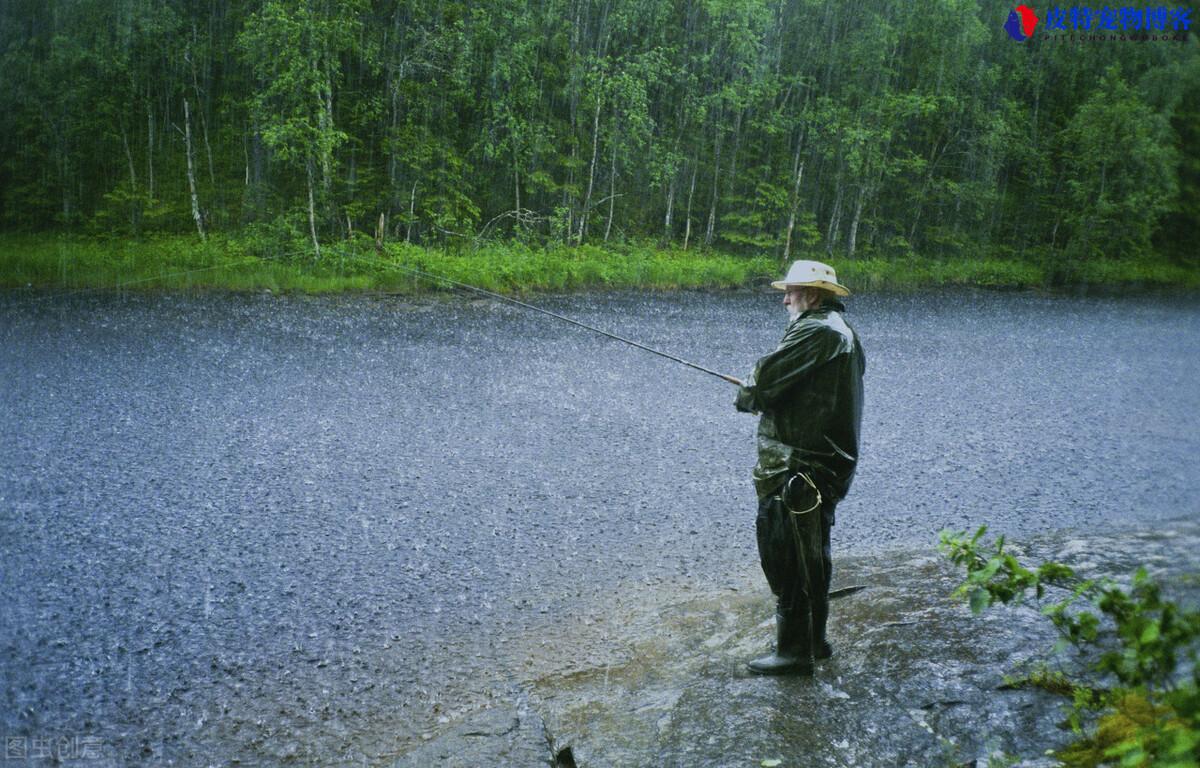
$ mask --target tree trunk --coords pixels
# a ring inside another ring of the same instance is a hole
[[[1003,227],[1003,205],[999,204],[991,206],[991,214],[989,218],[988,230],[989,240],[995,232],[1000,231]],[[997,182],[997,200],[1004,200],[1007,192],[1007,175],[1002,172],[999,175]],[[1056,181],[1056,193],[1060,189]]]
[[[561,206],[566,216],[565,226],[562,231],[564,244],[570,244],[574,236],[574,225],[575,207],[578,201],[571,192],[574,186],[576,161],[578,152],[576,138],[578,137],[579,123],[578,109],[580,97],[579,81],[576,64],[580,45],[582,23],[583,1],[575,0],[571,3],[574,17],[572,26],[567,60],[568,84],[568,108],[571,143],[571,154],[568,166],[566,182],[563,186]]]
[[[306,161],[306,170],[308,201],[308,214],[311,238],[314,246],[315,260],[319,261],[321,257],[319,242],[317,237],[316,224],[315,199],[314,197],[313,162],[311,156]]]
[[[577,244],[582,244],[586,231],[586,227],[594,183],[596,162],[598,153],[599,121],[601,106],[601,100],[598,95],[594,117],[593,130],[593,151],[590,165],[588,185],[580,217],[578,229]]]
[[[218,189],[215,180],[215,172],[212,149],[210,143],[207,125],[207,121],[202,111],[201,116],[201,123],[208,164],[208,168],[210,176],[210,181],[214,189]]]
[[[406,244],[411,243],[411,237],[415,216],[415,194],[418,182],[414,181],[410,194],[410,201],[409,214],[406,229],[405,240]]]
[[[908,242],[911,247],[914,240],[916,231],[922,212],[922,206],[919,199],[918,200],[912,224],[911,224],[908,236]]]
[[[330,75],[326,71],[324,86],[320,95],[320,105],[319,128],[322,139],[333,130],[332,94],[332,85]],[[331,159],[330,152],[323,147],[320,154],[322,177],[322,188],[327,194],[331,187]]]
[[[155,124],[153,110],[153,106],[148,106],[147,110],[148,124],[148,137],[147,154],[148,174],[147,178],[148,188],[148,198],[152,203],[155,193],[155,186],[153,160],[155,131]]]
[[[398,116],[399,110],[397,93],[393,93],[392,102],[392,118],[388,144],[388,163],[389,197],[390,205],[395,205],[399,202],[397,192],[398,168],[398,159],[396,135],[398,124]]]
[[[249,127],[249,150],[247,178],[248,187],[244,198],[243,209],[243,220],[255,220],[262,214],[265,206],[264,202],[265,170],[267,149],[262,138],[260,127],[255,121]]]
[[[213,190],[217,190],[212,152],[208,133],[204,102],[198,83],[195,62],[189,51],[184,54],[190,64],[193,83],[193,89],[197,99],[202,108],[199,117],[202,132],[202,136],[206,150],[210,180]],[[193,38],[195,35],[195,29],[193,25]]]
[[[139,235],[141,206],[138,196],[138,186],[133,156],[129,145],[127,132],[122,119],[121,124],[121,131],[124,150],[127,160],[131,183],[131,192],[132,200],[130,212],[131,227],[135,237]]]
[[[563,244],[569,244],[574,235],[574,220],[573,216],[574,208],[574,202],[571,198],[568,190],[572,187],[574,180],[574,162],[576,158],[576,148],[572,141],[571,156],[571,161],[568,166],[567,180],[562,189],[562,208],[566,216],[565,226],[563,230]]]
[[[72,207],[70,194],[71,186],[69,175],[69,161],[64,154],[60,159],[60,182],[62,190],[62,214],[64,222],[70,222],[72,211]]]
[[[391,66],[385,67],[386,79],[385,92],[390,96],[391,116],[390,132],[386,133],[388,152],[388,190],[389,212],[394,213],[399,202],[397,185],[398,177],[398,157],[396,135],[399,121],[400,101],[399,84],[405,80],[405,70],[402,40],[403,20],[400,8],[393,13],[393,27],[392,36],[396,47],[392,49],[391,60],[398,63],[396,67]]]
[[[938,148],[940,141],[940,137],[933,144],[927,164],[926,172],[916,201],[914,218],[909,233],[908,240],[911,245],[915,238],[915,234],[923,209],[925,195],[932,181],[932,177],[937,164],[957,135],[957,130],[955,135],[948,138],[941,146],[940,154]]]
[[[520,175],[519,160],[516,147],[514,145],[513,152],[514,188],[514,196],[515,204],[514,209],[519,213],[521,209],[520,186]]]
[[[355,148],[352,144],[349,148],[349,161],[347,171],[347,193],[350,200],[354,200],[357,193],[357,160]]]
[[[847,256],[851,258],[855,255],[857,234],[865,201],[866,193],[866,186],[862,185],[859,189],[848,237],[847,252]]]
[[[616,137],[614,136],[611,156],[610,175],[609,209],[604,238],[604,242],[607,243],[609,238],[612,226],[614,213],[615,199],[616,151]]]
[[[799,205],[799,192],[804,169],[804,163],[800,161],[800,147],[798,143],[794,161],[794,181],[788,222],[783,256],[785,261],[790,258],[792,237]]]
[[[185,145],[187,165],[187,176],[191,200],[192,214],[201,240],[205,241],[206,237],[202,218],[198,202],[195,179],[193,159],[193,152],[190,127],[190,115],[189,104],[186,97],[183,101],[184,111]]]
[[[684,238],[683,250],[687,250],[688,244],[690,239],[692,202],[695,189],[698,166],[698,157],[693,162],[693,170],[688,197],[686,213],[685,240]]]
[[[667,193],[667,206],[664,221],[664,229],[663,240],[664,244],[670,242],[672,238],[672,227],[673,205],[676,194],[680,168],[672,167]],[[685,99],[680,99],[677,110],[677,128],[672,156],[672,161],[677,157],[682,140],[686,125],[686,109]],[[687,23],[687,37],[690,42],[692,16],[689,12]]]
[[[663,243],[669,242],[671,237],[671,229],[673,206],[676,185],[677,173],[673,173],[668,188],[666,211],[664,222]]]
[[[834,51],[838,45],[836,36],[837,26],[834,9],[839,4],[833,0],[826,0],[824,24],[829,33],[826,45],[826,51]],[[833,68],[836,57],[828,54],[821,92],[827,93],[831,90],[832,74]]]
[[[785,261],[790,258],[792,238],[799,206],[799,195],[805,166],[805,162],[800,159],[805,145],[807,122],[802,122],[796,142],[793,158],[793,187],[789,201],[789,215],[785,240],[784,257]],[[802,116],[807,114],[809,88],[806,89],[804,105],[802,109]]]
[[[705,245],[711,245],[714,235],[720,177],[721,153],[722,136],[718,118],[716,129],[714,156],[714,173],[710,206],[705,237]]]
[[[842,174],[839,172],[836,183],[835,201],[831,212],[830,219],[827,231],[826,244],[826,251],[828,255],[832,255],[836,240],[840,227],[840,223],[843,195]]]
[[[743,117],[742,110],[739,109],[735,122],[734,142],[730,158],[730,172],[727,176],[728,182],[732,185],[736,184],[737,177],[736,174],[738,155],[740,144],[740,132],[743,121]]]

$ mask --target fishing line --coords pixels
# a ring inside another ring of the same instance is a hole
[[[710,369],[627,338],[584,323],[552,311],[465,283],[445,277],[402,265],[378,259],[364,259],[404,271],[431,281],[438,281],[550,316],[557,319],[649,352],[740,386],[742,382],[736,378]]]

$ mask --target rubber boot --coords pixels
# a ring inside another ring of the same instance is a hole
[[[812,614],[812,621],[813,655],[815,660],[823,660],[831,658],[833,654],[832,649],[826,638],[826,626],[828,614],[828,597],[823,599],[819,598],[813,601]]]
[[[751,672],[763,675],[797,675],[810,676],[814,673],[811,630],[808,612],[776,610],[777,633],[776,652],[770,655],[750,661],[747,666]]]

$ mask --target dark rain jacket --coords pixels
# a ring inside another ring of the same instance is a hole
[[[863,400],[862,380],[866,359],[856,332],[843,320],[844,305],[828,298],[820,307],[802,312],[789,324],[777,349],[758,361],[753,373],[739,390],[735,404],[739,411],[761,413],[758,431],[758,461],[753,474],[757,494],[761,499],[774,494],[792,472],[808,471],[824,497],[834,501],[842,499],[849,490],[857,464]]]

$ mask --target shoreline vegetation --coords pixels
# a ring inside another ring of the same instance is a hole
[[[752,0],[729,2],[408,2],[235,0],[207,3],[148,3],[131,0],[50,0],[0,5],[0,226],[0,286],[269,289],[286,292],[428,291],[368,260],[376,231],[393,243],[386,257],[508,292],[747,287],[779,274],[785,260],[824,254],[856,290],[906,290],[946,284],[1064,291],[1197,288],[1200,205],[1200,35],[1187,8],[1133,9],[1105,24],[1185,38],[1185,44],[1046,45],[1044,29],[1015,33],[1010,7],[989,3],[945,3],[929,14],[886,0]],[[1087,13],[1059,22],[1083,34],[1101,21]]]
[[[785,261],[772,256],[737,256],[710,250],[660,248],[652,243],[612,246],[530,246],[515,242],[491,242],[458,251],[388,242],[381,257],[373,241],[365,237],[328,244],[317,262],[309,250],[285,251],[247,238],[211,238],[204,243],[183,235],[135,240],[21,236],[0,236],[0,290],[214,290],[314,294],[359,293],[431,294],[447,290],[404,270],[405,266],[503,294],[628,289],[726,289],[759,285],[779,275]],[[830,260],[843,281],[860,292],[914,290],[942,286],[965,286],[995,289],[1108,289],[1197,291],[1200,287],[1200,270],[1164,258],[1072,261],[1058,255],[1051,259],[1024,259],[1016,257],[952,258],[887,257],[828,258],[821,254],[796,254],[797,258]]]

